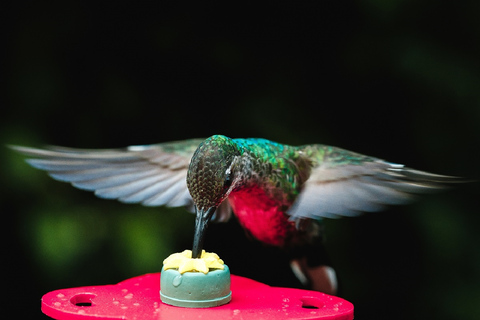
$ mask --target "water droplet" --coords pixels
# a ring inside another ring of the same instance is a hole
[[[131,293],[130,293],[125,296],[123,297],[126,299],[132,299],[133,298],[133,294]]]
[[[80,314],[85,314],[86,313],[84,309],[79,310],[77,313]]]
[[[57,297],[60,298],[60,299],[65,297],[65,295],[61,293],[57,294]]]
[[[132,304],[137,307],[140,306],[140,303],[136,302]]]
[[[62,304],[59,302],[55,302],[54,305],[56,307],[60,307]]]
[[[182,280],[182,276],[180,275],[179,275],[175,277],[172,282],[173,286],[177,287],[181,284]]]
[[[126,306],[121,306],[121,309],[125,310],[129,308]]]
[[[119,305],[120,302],[116,300],[114,301],[113,302],[114,305]]]
[[[122,291],[121,289],[122,293],[127,293],[128,291],[128,289],[122,289]]]

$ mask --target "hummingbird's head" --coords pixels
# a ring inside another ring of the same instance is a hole
[[[197,208],[197,209],[206,210],[213,207],[218,207],[222,201],[226,198],[231,190],[233,179],[234,160],[240,153],[234,141],[227,137],[219,135],[214,135],[201,143],[195,152],[191,160],[187,176],[187,186]]]
[[[217,208],[220,204],[228,195],[234,187],[234,176],[235,158],[241,154],[233,140],[227,137],[219,135],[214,135],[201,143],[192,157],[187,175],[187,186],[195,204],[196,210],[196,220],[194,241],[192,253],[192,257],[197,258],[201,255],[205,231],[209,221]]]

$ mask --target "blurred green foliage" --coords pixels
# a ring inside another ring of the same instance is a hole
[[[19,0],[4,10],[5,49],[0,66],[4,84],[1,96],[0,143],[36,146],[51,144],[90,148],[108,148],[208,136],[217,133],[235,137],[263,137],[290,144],[327,143],[433,172],[479,179],[480,113],[480,29],[478,1],[370,1],[283,3],[270,6],[236,7],[215,15],[207,5],[185,8],[185,4],[98,2],[93,6],[80,1],[40,3]],[[99,199],[88,193],[55,181],[24,163],[23,157],[6,148],[0,148],[0,207],[4,215],[3,244],[8,296],[19,297],[14,303],[18,318],[42,318],[38,299],[46,292],[63,287],[113,283],[144,273],[158,272],[166,255],[190,247],[194,217],[181,209],[149,208]],[[355,304],[357,319],[478,319],[480,315],[479,193],[479,185],[476,181],[437,195],[427,195],[414,204],[356,218],[326,221],[328,250],[341,281],[341,295]],[[274,285],[295,285],[281,253],[249,240],[235,221],[210,227],[206,245],[219,253],[235,272]],[[259,274],[246,263],[253,257],[266,262],[276,259],[283,261],[275,272]]]

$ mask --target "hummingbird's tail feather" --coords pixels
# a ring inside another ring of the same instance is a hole
[[[299,232],[293,242],[294,244],[290,247],[285,247],[289,255],[291,269],[293,273],[304,287],[308,289],[323,292],[334,296],[338,291],[338,282],[335,270],[334,270],[330,261],[329,256],[325,247],[325,236],[324,225],[319,221],[307,219],[309,220],[297,220],[297,228]]]
[[[290,266],[294,274],[303,285],[311,290],[322,292],[331,295],[336,295],[338,291],[338,282],[335,270],[330,266],[326,265],[314,266],[309,266],[305,259],[294,259],[290,261]]]
[[[338,293],[338,282],[335,270],[332,266],[329,258],[323,243],[322,237],[319,234],[313,241],[300,247],[297,247],[291,254],[290,266],[294,274],[304,287],[308,289],[322,292],[327,294],[334,295]]]

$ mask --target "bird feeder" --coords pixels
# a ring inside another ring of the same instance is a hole
[[[101,320],[124,319],[128,320],[191,319],[227,320],[232,319],[313,319],[346,320],[353,319],[353,304],[341,298],[314,291],[298,289],[274,287],[243,277],[231,275],[231,301],[223,305],[209,308],[189,308],[172,306],[161,301],[160,296],[160,273],[153,273],[135,277],[113,285],[105,285],[55,290],[46,294],[42,298],[42,312],[53,319],[64,320]]]

